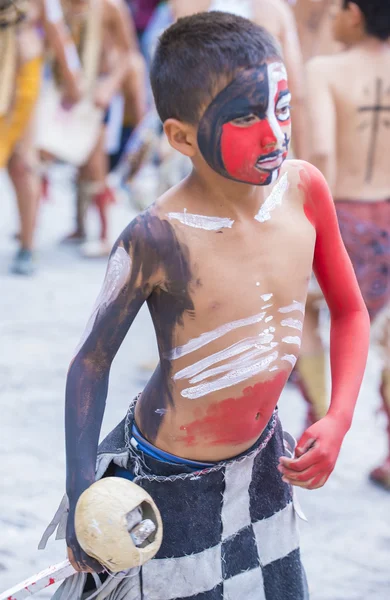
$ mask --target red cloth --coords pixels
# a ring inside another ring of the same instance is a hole
[[[161,0],[128,0],[128,3],[132,12],[136,28],[138,32],[144,31],[155,9]]]
[[[340,229],[344,243],[353,265],[362,294],[371,318],[375,317],[390,301],[390,199],[382,201],[351,201],[339,200],[335,202]]]

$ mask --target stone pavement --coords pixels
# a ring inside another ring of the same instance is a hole
[[[62,173],[58,171],[51,202],[44,205],[41,213],[38,245],[40,270],[33,279],[21,279],[8,275],[8,262],[15,248],[11,238],[16,226],[13,198],[5,177],[0,172],[1,210],[0,233],[0,511],[0,592],[53,563],[63,560],[65,551],[63,542],[50,542],[45,552],[36,551],[40,535],[55,511],[64,489],[64,440],[63,411],[66,370],[85,324],[104,275],[105,261],[88,262],[79,258],[76,249],[59,248],[58,241],[71,227],[72,201]],[[302,523],[302,548],[313,600],[390,600],[390,495],[372,486],[367,479],[367,472],[385,455],[384,422],[375,412],[379,404],[377,389],[379,360],[373,352],[352,428],[345,442],[336,470],[326,486],[317,492],[298,492],[309,523]],[[142,310],[120,351],[112,369],[103,434],[122,418],[129,401],[142,387],[148,374],[139,367],[155,359],[156,349],[152,327],[147,310]],[[289,386],[280,401],[280,411],[285,428],[295,434],[299,434],[303,418],[303,405],[296,391]],[[134,214],[125,203],[115,206],[113,234],[117,235]],[[43,599],[51,597],[51,591],[47,590],[34,597]]]

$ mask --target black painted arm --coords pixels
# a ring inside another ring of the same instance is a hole
[[[145,213],[132,222],[119,238],[111,253],[103,286],[76,355],[69,369],[66,388],[65,421],[67,474],[66,487],[70,508],[67,536],[68,545],[72,550],[78,563],[83,564],[74,531],[74,510],[78,499],[82,492],[94,482],[97,450],[101,426],[104,413],[111,365],[114,358],[141,306],[152,292],[158,277],[159,259],[155,243],[151,248],[150,215]]]

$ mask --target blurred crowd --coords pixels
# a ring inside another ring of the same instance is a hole
[[[53,164],[70,164],[75,192],[75,220],[62,244],[78,244],[84,258],[106,257],[111,250],[110,215],[119,197],[142,211],[162,193],[186,176],[192,165],[168,145],[154,106],[147,74],[159,34],[177,19],[200,11],[221,10],[237,13],[268,29],[280,41],[292,94],[293,127],[292,156],[312,162],[325,174],[335,199],[341,230],[372,319],[379,319],[384,360],[381,390],[390,443],[390,351],[386,307],[390,298],[390,177],[386,159],[390,150],[390,74],[390,6],[389,1],[301,0],[0,0],[0,168],[6,168],[13,185],[20,215],[19,248],[11,263],[12,273],[31,276],[35,271],[34,240],[40,205],[51,192],[51,176]],[[322,310],[322,294],[313,276],[308,301],[303,346],[294,377],[308,405],[308,422],[314,422],[326,413],[325,347],[319,333]],[[390,490],[390,457],[370,477]],[[100,225],[98,240],[89,236],[89,211],[97,211]]]
[[[161,32],[178,18],[200,11],[225,10],[250,18],[269,29],[278,39],[283,49],[293,97],[294,119],[294,152],[297,157],[307,157],[307,134],[305,120],[304,61],[318,53],[333,51],[334,44],[330,36],[329,1],[301,0],[298,4],[281,0],[173,0],[160,2],[154,0],[0,0],[0,136],[0,168],[6,168],[14,186],[20,216],[19,249],[11,264],[11,272],[29,276],[36,268],[33,251],[40,202],[50,195],[50,172],[54,163],[73,166],[76,201],[74,227],[62,242],[80,245],[81,253],[87,257],[108,256],[111,247],[109,218],[118,190],[125,190],[130,201],[141,210],[151,204],[157,196],[179,181],[190,169],[188,162],[169,147],[154,108],[148,77],[148,71],[156,41]],[[90,207],[98,211],[100,222],[99,240],[88,237],[88,211]]]

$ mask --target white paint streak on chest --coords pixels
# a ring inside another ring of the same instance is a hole
[[[167,214],[168,218],[180,221],[183,224],[193,228],[206,230],[209,231],[217,231],[224,228],[232,228],[234,221],[228,218],[214,217],[192,214],[185,211],[183,213],[173,212]]]
[[[282,339],[282,342],[289,344],[296,345],[299,347],[301,346],[301,341],[300,337],[296,336],[287,336]]]
[[[258,323],[262,321],[267,313],[262,312],[252,316],[225,324],[209,332],[205,332],[198,337],[193,339],[181,346],[175,348],[169,353],[168,357],[173,360],[193,352],[219,338],[236,329]]]
[[[297,357],[295,355],[291,354],[285,354],[281,359],[282,361],[286,361],[288,362],[294,367],[297,361]]]
[[[173,377],[174,380],[188,379],[216,364],[234,357],[254,348],[261,350],[264,344],[273,344],[274,335],[263,332],[258,335],[248,338],[234,344],[214,354],[208,356],[200,360],[195,363],[184,368],[176,373]]]
[[[243,354],[237,359],[214,368],[206,370],[189,380],[189,383],[195,384],[217,375],[231,371],[233,369],[246,365],[254,364],[258,359],[262,355],[273,350],[274,347],[278,345],[276,342],[267,346],[260,345],[259,347]]]
[[[264,294],[260,296],[263,301],[268,302],[273,296],[272,292],[271,294]]]
[[[303,330],[303,322],[298,319],[289,318],[282,320],[281,323],[282,326],[291,328],[296,329],[302,332]]]
[[[110,258],[107,269],[103,285],[99,295],[95,303],[92,314],[88,322],[83,335],[76,349],[75,353],[76,355],[89,336],[92,330],[98,315],[102,315],[110,304],[114,302],[129,279],[131,271],[131,258],[123,247],[118,247],[114,255]]]
[[[256,361],[252,364],[246,365],[240,368],[234,369],[225,375],[211,382],[205,383],[185,389],[181,393],[182,396],[190,399],[196,399],[222,389],[236,385],[268,369],[268,368],[278,357],[278,352],[276,351]]]
[[[264,202],[259,211],[255,217],[256,220],[262,223],[267,221],[271,219],[271,212],[274,211],[276,207],[282,204],[283,199],[284,195],[289,187],[288,176],[286,172],[275,186],[268,197]]]
[[[292,304],[285,307],[280,308],[278,312],[282,313],[283,314],[287,314],[296,311],[302,312],[300,313],[305,314],[305,305],[302,303],[294,300]]]

